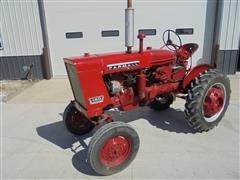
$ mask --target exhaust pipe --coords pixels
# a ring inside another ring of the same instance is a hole
[[[125,52],[130,53],[132,52],[132,48],[134,44],[134,9],[132,7],[132,0],[128,0],[127,3],[127,8],[125,10],[125,46],[127,47],[127,51]]]

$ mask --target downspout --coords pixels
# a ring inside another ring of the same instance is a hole
[[[213,36],[214,34],[212,48],[211,64],[212,64],[216,67],[217,67],[217,63],[219,48],[220,44],[219,46],[219,41],[221,30],[222,19],[223,3],[222,1],[216,1],[217,5],[216,3],[215,19],[214,23],[214,27]]]
[[[45,12],[43,1],[44,0],[38,0],[38,4],[40,19],[42,34],[43,38],[43,42],[44,48],[43,46],[42,60],[43,74],[44,78],[48,80],[52,78],[52,70],[50,60],[49,48],[48,37],[46,21]]]

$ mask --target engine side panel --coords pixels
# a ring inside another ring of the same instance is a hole
[[[81,83],[81,85],[83,89],[82,90],[86,104],[87,113],[89,117],[93,117],[103,113],[104,106],[105,107],[112,104],[112,102],[109,96],[108,90],[107,89],[104,83],[104,81],[102,77],[102,73],[99,71],[93,70],[89,70],[87,71],[79,71],[77,75]]]

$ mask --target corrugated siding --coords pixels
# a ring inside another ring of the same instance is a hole
[[[222,19],[220,29],[219,45],[219,49],[217,57],[217,68],[223,72],[227,74],[235,74],[235,73],[237,69],[237,64],[239,60],[239,49],[240,27],[240,13],[239,15],[240,9],[239,9],[240,4],[239,0],[224,0],[222,6],[223,4],[222,15]]]
[[[42,56],[38,55],[34,55],[36,56],[15,56],[1,57],[0,64],[0,80],[20,79],[24,79],[26,76],[29,70],[28,68],[32,65],[32,69],[30,71],[29,77],[27,78],[34,79],[42,79],[43,77],[42,65],[42,61],[41,60]]]
[[[37,0],[0,0],[1,14],[1,27],[0,32],[2,36],[3,43],[4,49],[0,51],[0,56],[19,56],[36,55],[40,55],[42,52],[43,44],[40,21],[38,5]]]
[[[223,5],[222,21],[220,35],[220,50],[237,50],[239,47],[240,27],[240,4],[239,0],[224,0]]]
[[[235,74],[236,70],[237,70],[237,66],[239,55],[239,51],[237,50],[220,50],[218,54],[217,67],[217,69],[225,73],[226,74]]]

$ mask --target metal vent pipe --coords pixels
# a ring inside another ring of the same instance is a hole
[[[128,0],[127,3],[127,8],[125,10],[125,45],[127,48],[127,53],[131,53],[132,52],[132,48],[134,44],[134,9],[132,7],[132,0]]]

